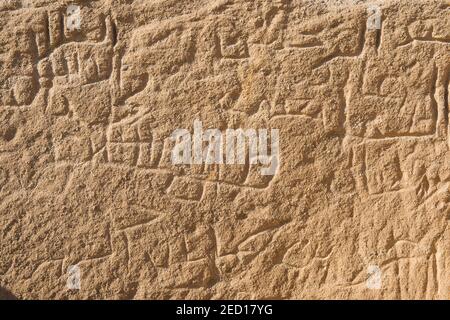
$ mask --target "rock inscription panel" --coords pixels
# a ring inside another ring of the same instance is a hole
[[[0,2],[0,287],[20,299],[450,299],[450,154],[449,109],[450,45],[450,2],[442,0],[411,1],[295,0],[205,0],[183,1],[106,0],[90,1],[8,0]],[[265,176],[248,153],[243,163],[212,163],[174,164],[172,157],[174,129],[194,130],[194,121],[201,121],[204,130],[279,130],[279,160],[273,173]]]

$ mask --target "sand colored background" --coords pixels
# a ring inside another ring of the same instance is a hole
[[[450,146],[449,119],[450,7],[449,1],[415,1],[189,0],[106,0],[92,1],[0,0],[0,288],[0,298],[51,299],[235,299],[240,298],[307,299],[450,299]],[[247,165],[173,165],[169,156],[173,146],[169,136],[176,128],[192,128],[194,120],[201,120],[205,128],[257,128],[280,129],[280,166],[275,176],[261,176],[257,167]],[[67,26],[67,8],[71,3],[81,7],[80,30]],[[367,27],[369,4],[379,5],[382,21],[380,30]],[[80,290],[67,288],[68,270],[73,265],[80,269]]]

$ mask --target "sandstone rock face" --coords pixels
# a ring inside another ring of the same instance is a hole
[[[442,0],[384,1],[332,0],[99,0],[95,1],[1,0],[0,5],[0,288],[4,295],[27,299],[304,299],[368,298],[379,299],[450,299],[450,135],[449,128],[450,2]],[[264,175],[247,157],[244,164],[175,164],[171,157],[175,142],[170,138],[175,129],[193,130],[194,121],[201,121],[203,129],[279,129],[279,162],[273,175]]]

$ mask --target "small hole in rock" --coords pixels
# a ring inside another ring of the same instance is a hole
[[[4,139],[9,142],[9,141],[13,140],[16,134],[16,128],[10,128],[8,129],[7,129],[4,135]]]

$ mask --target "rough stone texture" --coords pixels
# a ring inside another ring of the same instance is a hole
[[[68,299],[109,298],[137,299],[304,298],[450,299],[450,144],[449,125],[450,1],[378,1],[383,13],[382,31],[367,29],[367,1],[243,0],[102,0],[96,1],[0,0],[0,277],[1,297]],[[196,118],[209,128],[276,128],[280,129],[281,164],[276,176],[263,177],[250,165],[220,166],[174,166],[170,160],[171,143],[168,138],[175,128],[191,128]],[[73,2],[81,6],[81,31],[67,30],[66,7]],[[66,288],[67,268],[77,264],[81,271],[81,291]],[[382,289],[367,288],[369,266],[378,266],[381,271]]]

